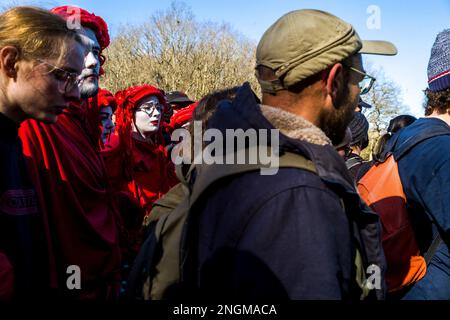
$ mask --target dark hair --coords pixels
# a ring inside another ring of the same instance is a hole
[[[209,119],[216,110],[217,104],[222,100],[233,100],[236,95],[237,91],[240,87],[236,86],[237,87],[228,88],[212,92],[202,98],[199,102],[193,113],[192,118],[193,121],[202,121],[202,129],[205,130]],[[189,126],[192,135],[191,127],[193,126]]]
[[[240,87],[236,86],[237,87],[228,88],[212,92],[203,97],[193,111],[191,121],[188,129],[192,143],[194,140],[194,130],[193,121],[202,121],[202,131],[204,132],[207,126],[209,120],[213,114],[216,110],[218,103],[223,100],[233,100],[235,97],[237,92]],[[191,152],[191,160],[194,156],[194,151],[192,147]],[[205,143],[202,141],[202,148],[205,148]],[[183,170],[184,171],[188,169],[186,166]]]
[[[390,133],[395,133],[401,129],[408,126],[417,120],[414,116],[408,115],[400,115],[390,120],[387,130]]]
[[[26,6],[19,6],[0,13],[0,48],[6,46],[13,46],[19,51],[19,59],[32,59],[34,60],[46,58],[56,58],[61,59],[69,51],[68,41],[73,40],[82,43],[80,37],[76,31],[68,28],[65,20],[47,10],[41,8]]]
[[[431,115],[435,110],[439,114],[443,114],[450,113],[449,108],[450,110],[450,88],[441,91],[435,92],[428,89],[425,90],[425,94],[427,98],[427,104],[425,108],[425,115],[427,116]]]
[[[389,125],[387,129],[387,133],[380,137],[375,146],[372,154],[373,158],[377,163],[383,161],[384,153],[387,145],[389,141],[393,134],[397,132],[403,128],[408,126],[412,124],[413,122],[417,120],[415,117],[408,115],[400,115],[390,120]]]
[[[352,139],[349,146],[354,147],[358,147],[362,150],[368,146],[369,140],[368,132],[369,130],[369,123],[364,114],[358,112],[354,112],[353,117],[348,126],[351,129]]]

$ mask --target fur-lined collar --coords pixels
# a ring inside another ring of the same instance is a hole
[[[285,135],[290,138],[304,141],[318,145],[324,145],[331,144],[331,140],[327,137],[323,131],[310,122],[299,116],[281,109],[261,104],[259,104],[262,113],[272,125]]]

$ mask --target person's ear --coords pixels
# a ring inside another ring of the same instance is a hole
[[[343,86],[346,85],[343,80],[344,80],[343,74],[344,70],[343,71],[343,66],[341,63],[337,63],[332,67],[331,68],[329,72],[328,77],[326,80],[326,88],[327,94],[331,97],[333,102],[336,100],[339,95],[339,93],[343,91]]]
[[[6,46],[0,49],[0,66],[8,77],[15,78],[17,74],[17,68],[16,64],[18,60],[19,54],[18,49],[13,46]]]

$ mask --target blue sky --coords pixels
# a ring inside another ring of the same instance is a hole
[[[450,0],[407,1],[403,0],[266,0],[218,0],[214,1],[198,0],[185,0],[199,20],[208,20],[216,22],[227,22],[236,30],[253,40],[257,42],[267,28],[282,15],[292,10],[307,8],[321,9],[330,12],[351,23],[363,39],[376,39],[392,41],[397,47],[400,53],[394,57],[367,57],[375,66],[383,67],[386,75],[397,83],[402,89],[403,102],[410,108],[412,114],[422,116],[423,89],[427,87],[427,75],[426,71],[431,47],[438,32],[450,27]],[[49,8],[54,6],[68,4],[77,5],[103,17],[109,25],[112,36],[116,33],[121,24],[139,24],[156,11],[166,9],[170,4],[171,0],[130,0],[126,1],[86,0],[0,0],[1,4],[13,3],[18,4],[34,4]],[[380,15],[380,28],[369,28],[366,23],[373,15],[367,12],[370,5],[378,6]]]

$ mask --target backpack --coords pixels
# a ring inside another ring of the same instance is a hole
[[[385,276],[388,292],[394,292],[406,288],[423,278],[425,275],[428,262],[430,261],[440,242],[439,232],[435,239],[427,252],[426,257],[422,256],[418,247],[412,225],[408,215],[407,204],[407,199],[405,195],[400,177],[397,163],[392,154],[386,154],[384,161],[373,165],[369,170],[357,183],[358,190],[361,197],[371,209],[379,215],[382,226],[382,242],[387,262],[387,270]]]
[[[195,210],[191,210],[202,194],[214,183],[223,178],[243,173],[259,170],[264,166],[260,164],[220,165],[192,166],[186,178],[179,174],[182,170],[177,170],[181,183],[172,188],[169,192],[155,203],[147,223],[147,235],[133,266],[128,281],[128,288],[124,299],[133,300],[187,299],[195,295],[195,281],[189,276],[195,273],[193,270],[195,262],[189,234]],[[355,258],[356,284],[361,292],[361,298],[368,296],[370,290],[366,287],[367,253],[375,251],[365,246],[359,234],[356,238],[357,253]],[[286,167],[302,169],[317,174],[314,164],[303,156],[285,151],[279,158],[279,168]],[[358,224],[353,220],[354,229],[362,230]],[[189,182],[191,174],[196,175],[194,183]],[[368,238],[374,238],[370,234]]]
[[[155,202],[148,219],[144,222],[145,232],[145,239],[132,267],[128,281],[128,287],[124,299],[131,300],[160,300],[167,297],[169,289],[180,282],[181,276],[180,267],[182,263],[180,259],[184,241],[183,234],[191,206],[204,190],[217,180],[237,174],[259,170],[264,166],[257,164],[221,165],[209,165],[214,167],[213,174],[208,175],[207,181],[203,180],[193,194],[187,178],[181,175],[180,167],[177,167],[177,175],[181,182],[168,191],[165,195]],[[287,152],[282,155],[279,160],[279,167],[289,167],[307,170],[315,173],[315,168],[312,162],[300,155]],[[197,167],[192,166],[189,174]]]

